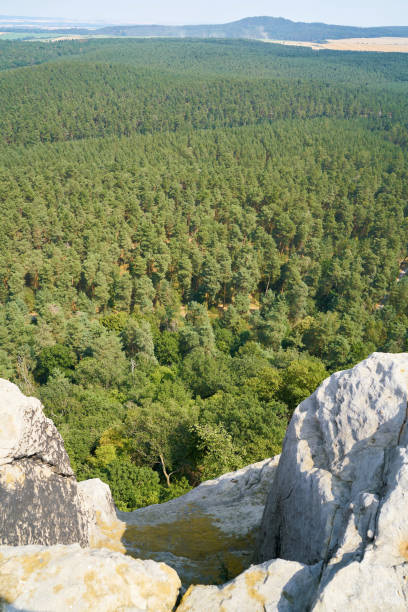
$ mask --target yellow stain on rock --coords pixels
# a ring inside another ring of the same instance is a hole
[[[0,600],[3,599],[7,602],[13,602],[23,591],[26,582],[33,573],[40,569],[44,568],[50,560],[51,556],[50,552],[40,552],[35,554],[3,560],[5,558],[0,556]],[[15,571],[16,562],[20,571]]]
[[[17,465],[7,464],[0,468],[0,484],[5,488],[9,490],[13,490],[24,485],[25,479],[25,473],[22,467]]]
[[[64,582],[60,575],[65,576],[68,566],[56,564],[47,566],[53,558],[51,553],[44,551],[35,554],[0,558],[0,611],[4,610],[2,605],[10,604],[23,594],[28,601],[34,601],[41,589],[41,581],[44,581],[45,589],[50,588],[50,592],[57,596],[58,608],[70,609],[72,607],[83,612],[93,612],[102,601],[106,612],[135,609],[135,600],[145,600],[145,612],[164,612],[174,605],[180,583],[176,573],[162,564],[163,575],[159,577],[144,570],[128,558],[118,564],[113,556],[110,562],[102,556],[100,560],[96,554],[91,570],[87,564],[87,569],[82,573],[80,563],[75,582],[79,588],[72,593],[71,584]],[[28,581],[31,577],[30,585],[35,587],[27,592]],[[52,584],[46,586],[51,578]],[[75,576],[75,565],[72,569]]]
[[[86,592],[84,593],[83,598],[86,602],[91,604],[96,602],[99,594],[97,588],[96,589],[98,580],[95,571],[90,571],[85,573],[84,578],[84,584],[86,588]]]
[[[157,586],[153,582],[148,576],[138,575],[131,571],[127,564],[120,564],[116,569],[116,571],[122,582],[123,580],[126,584],[130,584],[134,587],[137,587],[141,597],[147,600],[151,597],[155,590],[157,590]],[[171,591],[170,585],[167,589],[164,584],[161,584],[159,589],[163,592],[162,586],[166,589],[166,593]]]
[[[23,579],[26,580],[35,572],[39,570],[43,570],[47,565],[51,559],[51,553],[47,551],[36,553],[30,555],[22,556],[19,562],[24,571]]]
[[[245,576],[245,581],[248,593],[251,599],[253,599],[260,603],[263,607],[267,599],[257,590],[257,586],[263,583],[266,575],[264,571],[258,570],[254,570],[246,573]]]
[[[167,552],[179,557],[184,557],[196,562],[200,568],[200,574],[193,578],[202,584],[222,584],[238,575],[250,565],[253,550],[255,545],[256,533],[252,532],[244,536],[237,536],[226,533],[217,526],[210,517],[199,513],[189,512],[184,518],[174,522],[143,525],[128,525],[123,537],[123,541],[129,554],[136,557],[147,559],[154,553]]]
[[[127,563],[120,563],[109,576],[104,575],[98,576],[95,571],[90,571],[85,574],[84,579],[86,590],[83,599],[88,607],[80,609],[92,611],[96,601],[105,595],[115,595],[116,602],[114,608],[107,608],[105,612],[116,612],[123,609],[134,609],[131,595],[136,588],[139,596],[146,601],[146,612],[159,612],[167,608],[165,602],[170,600],[176,591],[174,585],[176,578],[176,573],[168,568],[169,579],[159,582],[147,574],[141,574]]]
[[[90,538],[90,546],[94,548],[105,548],[117,552],[125,553],[126,549],[121,540],[126,528],[126,524],[123,522],[118,520],[111,523],[107,523],[102,520],[100,511],[96,511],[96,520],[97,528]]]
[[[130,580],[129,579],[129,567],[126,563],[122,563],[116,567],[116,572],[120,577],[126,584],[129,584]]]
[[[405,540],[401,542],[399,546],[399,552],[402,557],[407,560],[408,560],[408,541]]]
[[[11,603],[15,600],[22,590],[22,586],[21,582],[16,575],[11,574],[7,573],[1,573],[0,578],[0,603]]]
[[[191,594],[191,593],[195,587],[195,585],[190,585],[186,591],[183,597],[183,599],[182,603],[183,605],[183,601],[188,599],[188,598]],[[182,610],[182,604],[180,608],[179,606],[179,610]]]

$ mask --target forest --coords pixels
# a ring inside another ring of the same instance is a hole
[[[39,397],[62,434],[78,479],[99,477],[110,485],[118,508],[127,510],[172,499],[207,479],[279,453],[288,422],[295,407],[333,371],[348,368],[374,351],[408,351],[408,276],[404,277],[407,248],[408,204],[408,57],[403,54],[322,52],[245,41],[105,40],[48,43],[0,42],[0,376],[18,384],[24,393]]]

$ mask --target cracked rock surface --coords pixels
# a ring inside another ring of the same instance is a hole
[[[258,556],[261,561],[277,557],[309,564],[352,553],[359,560],[367,547],[374,539],[377,548],[383,538],[382,524],[391,505],[393,509],[393,519],[397,519],[397,508],[391,497],[400,497],[405,489],[400,470],[404,469],[407,446],[408,354],[395,355],[375,353],[351,370],[336,373],[324,381],[318,389],[296,409],[286,435],[281,458],[264,513]],[[387,541],[380,545],[389,558],[399,561],[400,539],[406,536],[388,521]],[[390,544],[390,535],[397,539]],[[397,523],[402,530],[401,520]]]
[[[123,555],[124,548],[121,542],[124,526],[118,519],[109,487],[98,479],[76,483],[61,437],[51,420],[45,417],[41,404],[37,399],[24,396],[15,385],[0,379],[0,610],[6,612],[63,612],[70,610],[100,612],[169,612],[174,609],[180,586],[180,581],[175,571],[164,564],[149,560],[143,561]],[[96,549],[85,548],[89,545]]]
[[[38,399],[31,397],[26,397],[17,386],[4,379],[0,379],[0,466],[11,463],[17,460],[30,458],[35,459],[51,466],[56,473],[65,476],[72,476],[73,472],[61,437],[52,421],[44,416],[41,403]]]
[[[350,370],[336,373],[322,383],[315,393],[298,407],[289,426],[275,480],[270,492],[264,513],[258,550],[258,559],[262,561],[278,557],[311,565],[323,561],[324,565],[314,609],[319,610],[407,609],[408,543],[408,438],[407,415],[408,387],[408,354],[374,354]]]
[[[40,400],[23,395],[17,386],[0,378],[0,544],[16,545],[41,544],[45,545],[78,543],[84,546],[88,545],[90,527],[96,523],[93,509],[88,507],[78,489],[62,439],[52,421],[44,416]]]
[[[295,562],[291,562],[280,559],[277,559],[252,567],[240,575],[234,580],[220,587],[214,586],[207,587],[203,586],[191,587],[187,592],[177,612],[271,612],[277,610],[281,612],[303,612],[309,608],[318,584],[321,564],[311,567]]]
[[[79,482],[77,486],[80,494],[84,502],[87,514],[91,517],[89,524],[89,545],[94,548],[106,548],[114,551],[126,553],[126,549],[122,542],[122,537],[126,527],[125,523],[118,519],[117,512],[109,486],[97,478]]]

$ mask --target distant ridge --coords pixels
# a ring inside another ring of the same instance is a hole
[[[101,27],[95,25],[85,24],[89,29],[84,29],[84,24],[74,23],[67,20],[63,23],[54,22],[51,27],[55,32],[110,36],[119,37],[159,37],[182,38],[210,38],[278,40],[312,42],[323,42],[329,39],[357,38],[396,37],[408,37],[408,26],[368,27],[370,28],[315,23],[295,22],[287,19],[264,16],[246,18],[226,24],[169,26],[163,25],[112,25]],[[41,20],[30,19],[25,22],[25,18],[0,16],[0,27],[2,31],[31,32],[45,32],[50,30],[50,24],[41,24]],[[9,22],[15,20],[15,25]]]
[[[272,39],[312,42],[317,42],[329,39],[373,37],[408,37],[408,26],[382,27],[366,28],[350,26],[332,25],[321,23],[312,23],[294,22],[289,19],[269,17],[251,17],[225,24],[209,25],[174,26],[148,25],[109,26],[98,30],[100,34],[120,36],[146,36],[179,37],[220,38]]]

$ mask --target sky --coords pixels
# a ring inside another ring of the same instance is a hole
[[[408,0],[219,0],[148,0],[73,0],[0,0],[0,15],[55,17],[83,20],[103,20],[109,22],[176,24],[222,23],[250,16],[267,15],[275,17],[283,17],[297,21],[321,21],[326,23],[363,26],[390,25],[408,25]]]

